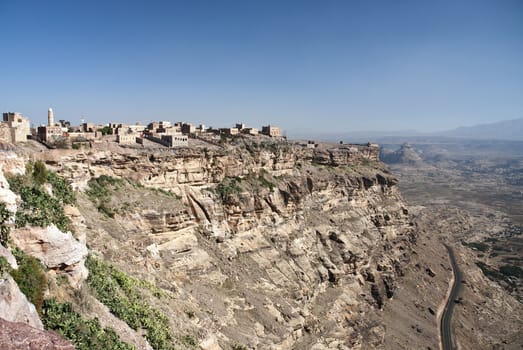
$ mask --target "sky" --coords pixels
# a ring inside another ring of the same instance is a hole
[[[523,117],[523,0],[382,1],[280,0],[191,0],[177,1],[133,0],[91,1],[57,0],[0,0],[0,110],[22,112],[36,125],[46,122],[48,107],[54,108],[55,120],[66,119],[77,125],[83,119],[89,122],[149,122],[153,120],[185,121],[217,127],[231,126],[239,121],[258,128],[267,124],[280,125],[288,133],[407,130],[432,131]]]

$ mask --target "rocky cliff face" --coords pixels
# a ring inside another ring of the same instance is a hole
[[[351,348],[379,346],[383,338],[384,329],[379,319],[379,311],[396,290],[396,280],[409,257],[409,251],[415,235],[406,207],[396,188],[396,181],[378,161],[378,149],[373,147],[357,146],[309,149],[294,145],[245,143],[221,148],[212,146],[173,151],[119,149],[110,151],[98,150],[57,155],[52,152],[41,154],[43,160],[81,189],[86,189],[89,179],[102,175],[131,180],[140,186],[126,184],[113,191],[108,203],[117,213],[113,218],[103,217],[86,197],[80,199],[79,207],[87,223],[86,235],[89,246],[126,271],[144,277],[173,292],[175,301],[162,307],[179,334],[192,334],[204,348],[225,348],[232,344],[243,344],[251,348]],[[156,188],[172,192],[175,196],[165,199],[147,189]]]

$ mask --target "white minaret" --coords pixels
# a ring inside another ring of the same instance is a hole
[[[48,126],[54,126],[54,117],[52,108],[49,108],[48,111]]]

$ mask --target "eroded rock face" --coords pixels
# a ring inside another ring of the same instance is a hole
[[[75,188],[84,189],[90,177],[103,175],[134,180],[144,186],[164,189],[176,193],[170,201],[177,205],[131,201],[147,192],[119,195],[118,200],[136,203],[111,218],[102,218],[89,199],[79,200],[80,210],[86,221],[85,233],[89,246],[126,271],[143,276],[173,291],[175,301],[162,306],[179,334],[196,334],[203,348],[229,348],[234,344],[245,344],[248,348],[285,349],[371,348],[382,345],[384,329],[379,320],[379,311],[395,293],[397,279],[409,258],[410,248],[415,236],[406,207],[396,188],[397,181],[378,161],[378,148],[352,145],[328,148],[310,149],[288,145],[247,146],[204,149],[185,149],[163,152],[122,149],[108,151],[95,149],[90,153],[70,152],[59,158],[44,154],[48,165],[72,181]],[[235,179],[237,187],[226,196],[217,190],[219,183],[229,187],[231,179]],[[193,319],[187,321],[186,310],[194,313]],[[122,206],[112,198],[110,205]]]
[[[9,185],[4,175],[3,170],[4,166],[0,161],[0,202],[5,204],[7,209],[12,212],[16,212],[17,208],[17,195],[9,189]]]
[[[18,265],[16,259],[13,255],[9,249],[1,245],[0,246],[0,256],[6,258],[7,261],[11,267],[11,268],[16,269],[18,268]]]
[[[27,254],[36,257],[49,268],[66,272],[73,285],[77,285],[87,278],[88,271],[85,267],[84,263],[88,253],[86,245],[81,243],[74,238],[70,232],[61,232],[55,225],[51,225],[45,228],[37,227],[26,227],[13,230],[11,235],[13,243]]]
[[[24,323],[16,322],[10,322],[4,319],[0,318],[0,345],[3,350],[75,350],[74,346],[68,341],[64,339],[56,333],[32,327]]]
[[[43,330],[43,325],[33,304],[29,302],[24,294],[20,290],[18,286],[11,276],[6,273],[2,276],[0,276],[0,319],[2,319],[13,322],[17,322],[28,325],[37,329]],[[6,344],[1,341],[0,344]]]
[[[408,211],[396,188],[397,181],[377,161],[377,153],[372,147],[348,147],[312,150],[290,148],[286,151],[270,152],[265,150],[243,153],[213,151],[212,155],[196,151],[138,156],[125,153],[100,153],[81,159],[71,159],[63,163],[67,177],[80,180],[83,163],[88,165],[93,173],[135,179],[144,185],[170,190],[176,193],[181,206],[145,205],[122,213],[109,220],[96,220],[96,213],[87,207],[79,208],[94,227],[87,234],[89,244],[120,266],[139,273],[145,268],[149,277],[164,285],[176,284],[176,302],[169,304],[169,316],[180,333],[197,333],[204,347],[215,337],[223,349],[236,343],[255,348],[274,349],[305,348],[362,348],[381,345],[384,330],[379,321],[379,310],[395,294],[396,281],[409,257],[410,247],[415,238]],[[227,177],[237,177],[237,190],[223,197],[214,188]],[[186,310],[208,310],[189,323],[183,316]],[[133,267],[128,261],[137,261],[139,266]]]

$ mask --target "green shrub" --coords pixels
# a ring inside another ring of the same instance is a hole
[[[63,179],[53,172],[45,170],[45,165],[41,162],[28,163],[26,167],[26,175],[22,176],[20,175],[7,178],[12,191],[20,195],[22,202],[16,213],[15,220],[16,227],[23,227],[28,225],[45,227],[53,223],[62,231],[66,231],[70,230],[70,220],[65,214],[63,208],[64,204],[74,204],[76,200],[75,194],[70,185]],[[41,186],[47,182],[53,187],[52,196],[44,190]]]
[[[140,292],[139,287],[151,289],[156,297],[161,295],[151,284],[132,277],[99,259],[89,256],[86,261],[86,265],[89,270],[88,284],[93,290],[97,298],[110,309],[111,312],[119,318],[123,320],[132,328],[136,330],[142,327],[148,331],[146,337],[153,349],[173,349],[172,342],[174,338],[170,327],[168,318],[159,310],[153,308],[145,302],[144,295]]]
[[[108,199],[110,196],[110,192],[116,188],[120,187],[124,182],[124,180],[105,175],[100,176],[95,178],[91,178],[88,182],[89,189],[85,192],[91,200]]]
[[[44,293],[47,287],[47,280],[43,266],[38,259],[35,258],[26,254],[21,249],[15,249],[13,252],[19,266],[17,270],[11,270],[10,272],[13,278],[17,283],[21,291],[25,294],[29,301],[33,303],[40,314],[41,314]]]
[[[47,183],[52,184],[52,190],[54,197],[60,201],[64,204],[76,204],[76,196],[74,191],[70,185],[63,178],[59,176],[54,172],[47,172]]]
[[[15,220],[16,227],[23,227],[27,225],[45,227],[53,223],[62,231],[68,231],[71,221],[65,214],[63,208],[63,204],[57,199],[50,195],[42,189],[38,187],[29,187],[23,186],[17,193],[21,196],[22,202],[16,213]]]
[[[97,130],[98,131],[102,133],[102,135],[111,135],[113,134],[113,130],[112,128],[108,126],[104,126],[104,127]]]
[[[89,198],[96,206],[99,212],[100,212],[106,216],[113,218],[115,214],[114,210],[107,205],[111,197],[111,193],[114,189],[118,188],[124,184],[124,180],[115,178],[106,175],[102,175],[96,178],[91,178],[88,182],[89,189],[86,192]]]
[[[7,260],[4,256],[0,256],[0,277],[6,272],[10,272],[11,268],[11,267]]]
[[[32,177],[35,184],[40,185],[42,185],[46,182],[47,178],[47,170],[44,163],[40,161],[36,161],[33,165]]]
[[[181,342],[187,346],[189,346],[194,347],[198,345],[197,341],[190,335],[186,335],[181,338]]]
[[[269,188],[272,191],[275,186],[276,188],[276,185],[270,181],[266,179],[263,175],[259,175],[258,179],[262,186],[263,187]]]
[[[231,350],[247,350],[247,347],[245,345],[239,344],[234,344],[231,346]]]
[[[229,198],[231,195],[240,193],[241,191],[239,184],[241,181],[241,179],[237,177],[233,177],[235,178],[225,178],[216,188],[216,192],[222,201],[222,202],[226,202]]]
[[[71,305],[67,303],[62,304],[53,299],[46,299],[43,305],[43,315],[42,319],[46,329],[50,329],[56,331],[71,341],[77,350],[103,349],[112,350],[131,350],[136,348],[127,343],[121,341],[115,331],[109,328],[102,328],[97,318],[88,320],[82,318],[78,313],[74,311]]]
[[[0,244],[7,248],[7,244],[9,240],[10,227],[9,227],[8,223],[13,215],[11,211],[8,210],[5,203],[0,203]]]

